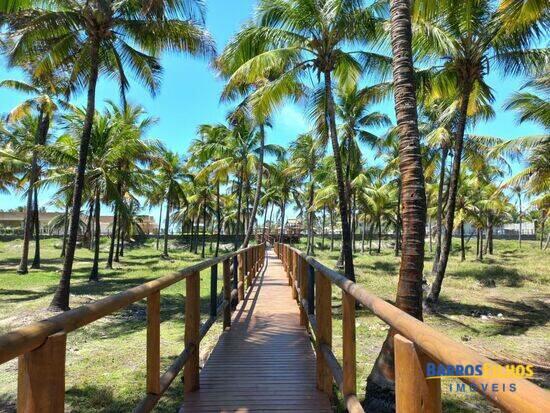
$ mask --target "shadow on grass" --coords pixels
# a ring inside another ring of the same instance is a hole
[[[17,409],[16,395],[6,394],[0,394],[0,413],[16,413]]]
[[[473,277],[479,281],[483,285],[491,285],[492,281],[504,283],[505,286],[510,287],[520,287],[523,285],[524,279],[519,273],[517,269],[507,268],[499,265],[481,264],[476,268],[462,269],[453,271],[452,276],[463,278],[468,277]]]
[[[550,305],[542,300],[532,299],[521,301],[515,301],[496,298],[489,301],[494,306],[462,303],[442,298],[440,302],[436,316],[452,322],[458,323],[472,330],[475,330],[456,320],[450,319],[447,315],[458,315],[477,318],[481,315],[486,315],[491,314],[495,316],[500,313],[504,316],[501,318],[490,318],[491,324],[488,324],[489,330],[488,334],[493,336],[504,335],[521,335],[527,332],[531,328],[547,324],[549,320],[548,315],[550,312]]]

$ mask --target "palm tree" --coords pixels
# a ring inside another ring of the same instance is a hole
[[[315,214],[314,210],[315,188],[315,172],[318,166],[318,162],[324,155],[324,147],[316,140],[312,134],[301,134],[290,146],[290,166],[285,173],[293,174],[303,181],[305,185],[306,198],[307,198],[305,209],[307,214],[307,227],[308,231],[307,250],[307,255],[314,255],[314,218]]]
[[[163,258],[169,258],[168,247],[168,238],[169,232],[171,207],[186,201],[186,197],[180,182],[187,176],[187,170],[179,155],[174,152],[167,150],[163,150],[154,157],[152,164],[153,169],[157,171],[157,183],[163,190],[165,198],[164,238]]]
[[[217,125],[200,125],[198,129],[200,139],[195,140],[191,145],[190,151],[192,155],[191,162],[195,160],[202,169],[197,174],[197,179],[204,179],[206,176],[216,186],[216,210],[217,232],[215,254],[216,258],[219,254],[220,240],[222,229],[221,202],[221,196],[220,187],[229,181],[229,176],[230,168],[223,167],[215,162],[231,157],[229,150],[229,140],[231,137],[231,130],[223,124]]]
[[[396,306],[411,315],[422,320],[422,287],[426,215],[426,201],[416,106],[416,98],[413,63],[411,17],[410,4],[409,0],[392,0],[390,25],[393,60],[393,79],[396,117],[399,130],[399,161],[401,180],[402,217],[403,225],[403,246],[396,302]],[[393,392],[393,337],[396,332],[391,329],[367,381],[365,405],[368,411],[385,411],[387,394]]]
[[[530,40],[542,34],[542,20],[519,26],[511,30],[506,19],[507,15],[501,11],[506,6],[496,4],[488,0],[449,0],[438,4],[438,13],[426,2],[415,2],[414,20],[417,27],[415,31],[415,47],[419,56],[440,56],[443,64],[433,80],[432,90],[435,95],[448,97],[456,103],[456,125],[454,137],[454,156],[449,184],[445,224],[446,230],[443,235],[441,257],[438,265],[436,277],[426,301],[428,307],[433,307],[438,300],[450,252],[458,187],[464,142],[464,135],[469,115],[475,112],[475,106],[481,96],[487,102],[494,100],[491,91],[484,79],[490,68],[500,68],[510,75],[542,71],[547,54],[547,49],[537,49],[529,48]]]
[[[336,124],[336,111],[333,93],[334,81],[341,86],[355,84],[364,66],[373,72],[388,68],[390,59],[375,53],[360,51],[349,51],[344,48],[345,44],[367,42],[375,37],[383,21],[376,16],[376,6],[364,8],[362,2],[342,0],[319,1],[299,0],[282,1],[260,0],[254,22],[241,30],[232,46],[244,63],[233,73],[228,82],[229,86],[250,85],[261,79],[273,79],[253,93],[252,99],[268,113],[286,97],[299,95],[301,81],[306,80],[305,72],[308,68],[324,80],[322,95],[326,104],[324,125],[332,144],[338,187],[339,206],[342,224],[346,276],[355,279],[354,274],[350,223],[348,217],[348,195],[346,191]]]
[[[106,1],[68,2],[55,0],[46,4],[23,1],[5,3],[0,9],[8,26],[8,33],[13,33],[18,39],[8,57],[10,65],[24,65],[31,51],[36,57],[35,76],[47,78],[60,68],[67,68],[73,89],[87,86],[86,117],[80,141],[79,160],[74,187],[69,237],[62,275],[51,305],[53,309],[67,310],[69,306],[69,290],[77,238],[77,226],[81,205],[87,157],[95,108],[96,85],[100,73],[109,73],[118,78],[123,102],[129,82],[126,72],[127,68],[153,93],[158,89],[161,67],[157,57],[159,52],[166,49],[184,52],[200,56],[209,56],[213,54],[214,48],[212,39],[194,17],[202,18],[203,12],[202,3],[195,0],[156,1],[144,9],[140,2],[126,1]]]
[[[0,82],[0,87],[9,88],[13,90],[31,95],[11,111],[8,116],[8,121],[16,122],[34,110],[38,113],[38,126],[35,133],[35,147],[32,151],[32,161],[28,178],[27,203],[23,244],[21,261],[18,270],[18,274],[26,274],[28,270],[28,262],[29,244],[33,222],[39,229],[38,216],[38,201],[33,195],[37,190],[35,185],[39,178],[39,159],[37,148],[45,145],[53,115],[58,110],[58,103],[67,106],[65,101],[59,98],[64,83],[57,77],[50,79],[43,80],[32,78],[32,66],[26,66],[26,72],[31,78],[28,82],[17,80],[4,80]],[[35,256],[31,268],[40,268],[39,231],[35,229]]]

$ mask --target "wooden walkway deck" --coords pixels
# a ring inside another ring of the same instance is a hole
[[[328,396],[316,389],[316,365],[314,352],[305,328],[300,326],[298,306],[291,296],[291,291],[281,262],[271,250],[267,253],[268,264],[256,279],[255,284],[233,314],[231,329],[223,334],[206,363],[200,374],[200,390],[186,395],[180,413],[219,412],[272,412],[332,412]]]

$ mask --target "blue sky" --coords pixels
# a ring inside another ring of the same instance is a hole
[[[164,71],[162,86],[157,96],[153,99],[145,89],[137,83],[132,84],[129,94],[129,101],[143,105],[151,115],[159,119],[158,124],[150,129],[149,137],[158,138],[173,150],[185,154],[199,124],[222,122],[230,106],[220,104],[219,99],[222,83],[211,69],[208,62],[190,58],[182,55],[165,55],[162,60]],[[531,124],[517,125],[513,113],[501,111],[501,107],[505,99],[524,82],[520,79],[504,79],[494,72],[489,75],[489,84],[493,87],[496,98],[495,108],[497,115],[493,121],[476,125],[474,133],[511,138],[543,131]],[[207,27],[214,36],[218,50],[222,50],[228,40],[251,15],[256,0],[208,0]],[[287,145],[296,135],[309,129],[308,123],[301,108],[295,105],[284,105],[274,117],[273,128],[268,131],[268,142]],[[119,100],[117,86],[107,81],[100,81],[97,94],[97,104],[100,109],[106,99]],[[25,96],[6,90],[0,90],[0,113],[6,113]],[[1,194],[0,199],[0,209],[12,208],[24,204],[23,199],[19,196]],[[19,77],[16,71],[8,71],[4,61],[0,59],[1,79]],[[388,101],[378,108],[394,118],[393,102]],[[45,192],[38,198],[43,206],[52,194]],[[83,104],[84,96],[77,96],[76,103]]]

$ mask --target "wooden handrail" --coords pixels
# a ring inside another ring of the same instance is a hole
[[[435,362],[450,365],[482,365],[487,364],[497,369],[499,365],[464,345],[455,341],[375,295],[370,293],[363,287],[349,280],[343,275],[327,267],[296,248],[283,244],[276,244],[275,249],[278,255],[283,261],[283,267],[287,268],[288,257],[291,253],[305,262],[318,273],[340,288],[345,293],[352,297],[404,337],[409,340],[427,357]],[[493,392],[493,386],[480,386],[485,382],[483,377],[469,376],[460,379],[465,382],[474,385],[477,391],[491,401],[498,407],[506,411],[522,413],[550,411],[550,393],[525,379],[511,378],[491,378],[492,384],[497,384],[498,390]],[[339,375],[335,370],[335,365],[339,366],[335,359],[331,361],[333,377]],[[501,391],[504,385],[508,390],[510,384],[515,384],[516,391]],[[326,353],[331,350],[329,346],[324,345],[318,352]],[[307,304],[299,296],[298,305]],[[347,344],[344,335],[344,346],[349,345],[355,346],[355,342]],[[321,325],[315,327],[316,334]],[[345,381],[345,368],[342,380]],[[312,297],[308,297],[307,301],[311,301]]]
[[[58,412],[64,403],[66,334],[147,297],[147,395],[134,411],[150,412],[181,369],[186,368],[186,391],[198,390],[198,360],[199,344],[219,315],[224,311],[224,329],[230,326],[231,299],[238,301],[238,294],[232,295],[232,285],[237,285],[237,262],[240,269],[244,269],[245,257],[249,257],[247,277],[251,285],[264,264],[265,256],[265,243],[249,247],[187,267],[177,272],[151,281],[41,321],[14,330],[0,337],[0,365],[20,355],[17,406],[26,413],[35,412],[48,413]],[[160,303],[160,291],[187,278],[185,338],[187,346],[163,375],[159,377]],[[200,325],[200,271],[211,267],[211,302],[210,316],[204,324]],[[218,263],[223,263],[223,276],[224,284],[222,301],[218,305],[217,268]],[[187,367],[192,360],[193,367]],[[41,385],[30,386],[35,382]],[[236,278],[231,282],[232,275]]]

